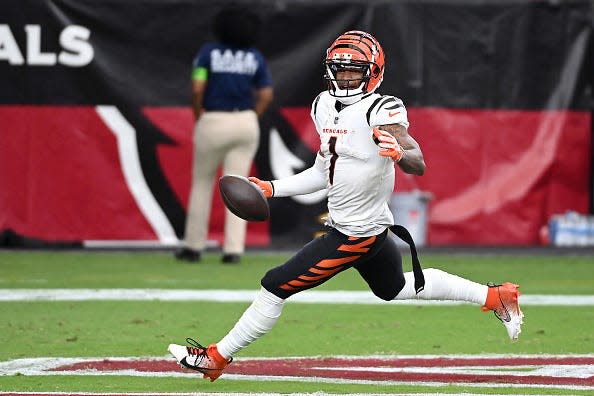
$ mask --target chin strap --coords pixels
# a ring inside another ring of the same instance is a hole
[[[415,280],[414,285],[416,293],[417,294],[423,290],[425,285],[425,281],[421,266],[413,239],[409,232],[404,226],[400,225],[395,225],[389,228],[394,234],[409,245],[411,253],[412,261],[412,266]]]

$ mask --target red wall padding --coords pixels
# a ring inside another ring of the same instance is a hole
[[[429,244],[434,245],[468,244],[483,245],[523,245],[539,243],[538,232],[551,215],[570,209],[584,213],[588,210],[591,151],[591,116],[588,112],[455,110],[438,108],[409,108],[410,132],[421,144],[427,164],[426,175],[419,177],[398,173],[397,190],[408,191],[416,188],[433,193],[434,197],[429,206]],[[47,240],[153,240],[156,236],[136,205],[122,174],[114,135],[96,114],[94,107],[44,106],[0,106],[2,129],[0,153],[0,206],[8,209],[0,211],[0,229],[11,229],[20,234]],[[143,113],[177,144],[159,146],[158,155],[162,169],[182,205],[186,208],[190,185],[192,116],[189,108],[146,108]],[[281,112],[314,153],[317,149],[308,108],[284,108]],[[215,189],[210,239],[222,240],[223,206]],[[250,224],[248,245],[267,245],[270,240],[267,222]]]

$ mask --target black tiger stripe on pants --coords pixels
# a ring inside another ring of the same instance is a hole
[[[380,298],[388,301],[394,299],[404,286],[405,282],[402,267],[402,259],[396,243],[388,233],[387,229],[379,235],[368,237],[350,237],[341,233],[332,227],[327,233],[311,241],[285,263],[268,271],[261,281],[261,285],[267,290],[280,298],[285,299],[301,291],[313,288],[322,284],[344,270],[354,267],[367,283],[374,294]]]

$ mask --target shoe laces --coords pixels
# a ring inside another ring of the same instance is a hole
[[[209,360],[211,359],[207,352],[207,349],[198,342],[192,338],[187,337],[186,342],[191,346],[186,346],[187,351],[189,355],[196,356],[196,365],[202,362],[205,358]],[[230,364],[233,360],[233,356],[227,360],[227,364]]]
[[[196,356],[197,358],[197,363],[199,357],[201,362],[205,357],[208,358],[207,351],[207,349],[195,340],[191,338],[186,338],[186,342],[190,345],[186,347],[187,351],[189,355]]]
[[[494,314],[496,317],[498,319],[502,322],[510,322],[511,320],[511,316],[508,310],[503,302],[501,298],[501,295],[499,291],[499,287],[503,285],[498,285],[492,282],[490,282],[486,284],[489,287],[493,287],[497,288],[497,294],[499,299],[500,305],[501,306],[493,310]]]

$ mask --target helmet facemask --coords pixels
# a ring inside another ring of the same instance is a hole
[[[335,61],[325,63],[326,71],[325,78],[328,84],[328,89],[331,95],[335,97],[344,104],[349,104],[358,101],[367,91],[366,89],[371,76],[370,65],[363,63],[359,64],[355,63]],[[361,77],[356,79],[338,79],[338,73],[344,70],[356,71],[361,73]]]

